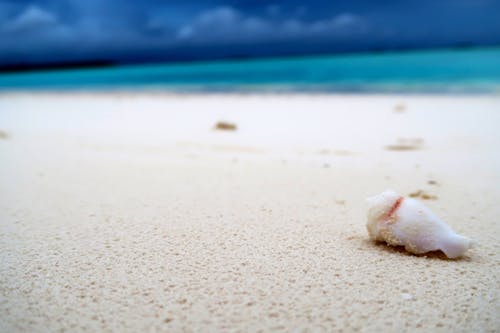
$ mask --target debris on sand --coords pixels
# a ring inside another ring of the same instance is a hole
[[[231,131],[235,131],[237,130],[237,126],[236,124],[224,121],[220,121],[215,124],[214,129],[218,130]]]
[[[386,150],[399,151],[408,151],[421,149],[423,145],[424,141],[423,139],[419,138],[399,138],[395,144],[389,145],[385,147]]]
[[[412,198],[420,198],[424,200],[436,200],[438,197],[434,195],[429,195],[431,194],[426,193],[422,190],[417,190],[417,191],[410,193],[408,196]]]
[[[397,104],[394,108],[394,112],[398,113],[402,113],[406,111],[406,105],[401,103],[402,104]]]

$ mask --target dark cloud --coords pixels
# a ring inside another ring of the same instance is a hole
[[[175,55],[176,59],[191,58],[210,57],[227,56],[230,49],[239,54],[262,55],[344,50],[357,50],[398,46],[435,46],[466,42],[475,43],[500,43],[500,20],[496,17],[500,9],[500,2],[491,0],[434,0],[412,1],[380,0],[325,1],[315,0],[305,2],[301,0],[276,1],[252,0],[197,0],[143,0],[139,1],[109,0],[0,0],[0,62],[61,60],[68,59],[105,58],[127,61],[131,59],[158,59]]]
[[[56,16],[52,13],[48,11],[42,9],[35,5],[30,5],[22,12],[17,16],[5,22],[3,29],[8,32],[31,31],[35,29],[42,29],[57,24],[57,20]]]
[[[329,39],[340,36],[353,36],[367,31],[367,23],[360,16],[350,13],[342,13],[329,18],[310,21],[305,21],[300,18],[275,19],[264,16],[249,16],[230,7],[218,7],[201,13],[178,30],[177,38],[181,40],[191,40],[203,43],[218,42],[237,42],[262,41],[323,36]],[[277,13],[278,7],[271,7],[271,12]]]

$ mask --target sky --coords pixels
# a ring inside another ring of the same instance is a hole
[[[373,0],[328,1],[312,0],[267,1],[259,0],[238,1],[234,0],[44,0],[0,0],[0,64],[106,60],[121,62],[167,61],[197,60],[236,57],[278,56],[406,48],[437,47],[465,44],[484,45],[500,43],[500,0],[423,0],[417,1]]]

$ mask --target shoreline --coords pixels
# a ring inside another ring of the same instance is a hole
[[[461,92],[444,92],[440,91],[432,92],[379,92],[375,91],[371,92],[318,91],[277,91],[273,90],[255,91],[237,91],[200,91],[196,90],[192,91],[179,91],[162,88],[154,89],[148,88],[140,89],[134,88],[126,89],[122,88],[110,89],[70,89],[44,89],[40,90],[26,89],[0,90],[0,98],[22,96],[54,97],[75,95],[78,96],[90,96],[111,97],[115,96],[170,97],[223,97],[260,97],[264,98],[283,97],[337,98],[357,99],[366,97],[369,98],[430,98],[443,99],[447,98],[462,99],[487,98],[496,99],[500,98],[500,92],[471,92],[467,93]]]

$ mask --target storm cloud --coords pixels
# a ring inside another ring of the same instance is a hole
[[[125,62],[135,59],[168,59],[174,54],[176,59],[189,58],[214,58],[237,54],[263,55],[308,53],[374,49],[408,46],[415,47],[447,46],[457,44],[492,44],[500,42],[500,22],[496,15],[500,10],[500,3],[488,0],[398,1],[391,0],[371,1],[367,0],[345,1],[279,1],[271,3],[267,1],[219,1],[215,0],[195,1],[177,1],[146,0],[138,1],[112,0],[0,0],[0,63],[58,61],[99,58]]]

